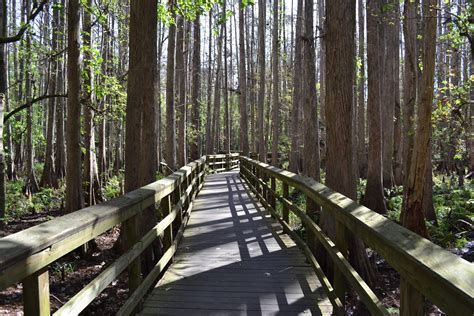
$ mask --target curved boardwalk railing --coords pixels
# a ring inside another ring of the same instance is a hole
[[[152,270],[142,279],[139,269],[129,269],[130,296],[118,313],[122,315],[131,314],[173,256],[186,224],[193,199],[200,190],[209,167],[222,160],[227,161],[223,169],[230,168],[236,165],[238,154],[205,156],[187,165],[165,178],[130,192],[110,201],[82,209],[0,239],[0,291],[19,282],[23,282],[23,291],[24,311],[26,315],[50,315],[48,265],[117,225],[122,224],[126,237],[133,246],[103,271],[57,311],[54,315],[74,315],[81,311],[125,270],[133,264],[137,265],[137,257],[161,235],[163,242],[163,254]],[[149,231],[139,237],[136,226],[143,210],[155,205],[161,208],[164,217]],[[173,237],[172,224],[180,228]]]
[[[289,172],[246,157],[240,157],[240,169],[241,174],[261,202],[281,223],[291,233],[292,229],[289,225],[289,213],[293,212],[301,221],[308,233],[313,235],[325,249],[335,268],[332,284],[320,267],[313,253],[302,239],[295,232],[292,235],[306,254],[327,292],[335,308],[335,312],[344,313],[343,306],[348,289],[345,284],[349,284],[373,315],[389,315],[375,294],[350,264],[347,258],[347,240],[349,233],[361,238],[365,244],[382,256],[409,284],[449,315],[474,315],[474,265],[445,250],[379,214],[330,189],[312,179]],[[331,240],[308,215],[289,200],[289,190],[290,186],[304,193],[307,197],[332,215],[336,222],[336,240]],[[406,315],[414,315],[413,310],[420,310],[418,306],[401,306]],[[281,204],[282,216],[277,213],[277,200]],[[277,181],[281,182],[282,194],[277,193]]]

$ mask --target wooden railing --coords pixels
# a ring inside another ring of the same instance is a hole
[[[212,172],[217,172],[228,171],[237,167],[238,167],[239,159],[239,153],[232,153],[228,154],[207,155],[207,163],[209,167],[209,171]]]
[[[474,265],[464,260],[371,210],[313,180],[263,163],[246,157],[240,157],[240,173],[260,201],[292,236],[305,253],[327,293],[335,309],[335,314],[345,314],[344,306],[349,284],[373,315],[385,315],[389,314],[372,290],[351,265],[347,258],[347,236],[349,231],[363,240],[365,244],[384,258],[412,287],[449,315],[474,315]],[[304,193],[307,197],[332,215],[336,222],[336,240],[331,240],[306,213],[289,200],[290,186]],[[292,230],[289,224],[289,212],[293,212],[305,227],[308,235],[314,236],[323,247],[334,264],[334,275],[332,284],[321,268],[313,252],[302,238]],[[420,310],[419,306],[408,305],[401,307],[407,315],[416,315],[411,311]],[[281,187],[282,194],[277,193],[277,185]],[[282,210],[281,215],[277,210],[278,202]]]
[[[205,156],[182,168],[165,178],[135,190],[113,200],[80,210],[0,239],[0,291],[19,282],[23,282],[24,311],[26,315],[50,315],[48,265],[101,234],[117,225],[122,224],[128,243],[134,245],[103,271],[57,311],[54,315],[75,315],[81,311],[125,270],[132,265],[137,265],[137,260],[145,249],[151,245],[156,238],[161,237],[163,241],[163,255],[149,273],[142,279],[139,269],[129,269],[129,283],[132,284],[129,298],[117,314],[126,315],[132,313],[144,296],[173,257],[186,225],[192,205],[192,200],[202,187],[208,164]],[[147,234],[140,234],[136,231],[142,211],[152,206],[161,208],[162,218]],[[179,229],[174,237],[172,226],[173,222]]]

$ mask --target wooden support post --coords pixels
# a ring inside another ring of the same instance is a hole
[[[336,220],[336,229],[335,244],[339,251],[347,258],[348,256],[347,236],[346,232],[346,228],[342,222]],[[345,303],[345,297],[347,290],[347,282],[342,272],[335,266],[334,273],[334,287],[336,295],[338,296],[344,307]]]
[[[400,278],[400,316],[420,316],[425,315],[424,311],[425,299],[423,295],[403,278]],[[450,312],[446,311],[449,316]],[[455,315],[456,313],[451,314]]]
[[[273,192],[276,192],[276,181],[275,177],[270,177],[270,180],[272,192],[269,191],[270,200],[270,204],[273,209],[275,212],[276,214],[276,197],[274,193]]]
[[[166,251],[171,246],[173,239],[173,231],[171,223],[163,233],[163,251]],[[171,195],[168,195],[161,200],[161,206],[163,213],[163,218],[170,214],[172,208],[171,199]]]
[[[282,212],[283,220],[287,223],[289,223],[289,210],[286,204],[284,202]],[[289,200],[289,187],[287,183],[285,182],[282,183],[283,187],[283,197],[288,200]]]
[[[50,306],[49,279],[49,275],[47,267],[34,273],[23,280],[23,295],[24,313],[26,316],[31,315],[50,315]]]
[[[136,243],[139,241],[140,237],[138,226],[140,221],[140,215],[136,215],[125,221],[123,225],[125,236],[126,244],[126,248],[129,249]],[[141,284],[141,261],[139,255],[129,266],[128,270],[128,274],[129,280],[128,279],[129,287],[129,293],[133,293],[137,287]]]

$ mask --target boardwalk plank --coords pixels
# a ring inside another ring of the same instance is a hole
[[[278,222],[270,218],[268,213],[249,196],[247,189],[241,181],[237,170],[208,176],[202,190],[194,201],[191,216],[173,263],[143,304],[142,315],[312,315],[331,315],[332,307],[311,267],[302,253],[292,240],[284,233]]]

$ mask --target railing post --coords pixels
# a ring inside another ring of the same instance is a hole
[[[336,220],[336,227],[335,244],[338,250],[347,258],[348,245],[347,244],[347,236],[346,227],[340,221]],[[347,290],[347,282],[342,272],[335,266],[334,273],[334,287],[336,295],[340,298],[342,304],[345,305],[345,297]]]
[[[173,239],[173,233],[172,224],[170,224],[165,230],[163,233],[163,246],[165,252],[171,246]],[[162,199],[161,202],[161,206],[163,213],[163,218],[170,214],[172,207],[171,199],[171,195],[168,195]]]
[[[50,308],[49,275],[47,267],[34,273],[23,280],[23,294],[24,314],[28,316],[29,315],[50,315]]]
[[[283,220],[287,223],[289,223],[289,210],[286,204],[284,202],[283,204],[282,214]],[[286,182],[282,182],[283,190],[283,198],[289,200],[289,187],[287,183]]]
[[[425,301],[424,296],[407,281],[402,277],[400,279],[400,316],[420,316],[424,315],[424,309]],[[450,315],[449,311],[447,314]]]
[[[276,181],[275,177],[272,177],[271,175],[270,179],[271,187],[272,191],[269,191],[270,201],[269,201],[271,206],[276,214],[277,211],[276,208],[276,197],[274,193],[275,191],[276,193]]]
[[[140,240],[138,227],[139,219],[139,215],[136,215],[125,221],[123,225],[124,229],[126,244],[126,248],[129,249],[136,243]],[[141,281],[141,261],[139,255],[129,266],[128,271],[128,275],[129,293],[133,293],[138,286],[140,285]]]

